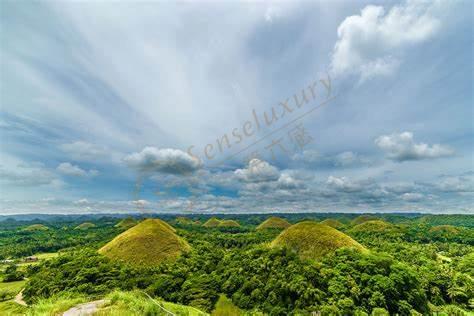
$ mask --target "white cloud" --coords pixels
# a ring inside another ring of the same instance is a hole
[[[135,200],[131,202],[134,205],[138,207],[144,207],[149,205],[150,203],[146,200],[141,199],[139,200]]]
[[[410,202],[417,202],[423,199],[424,195],[420,193],[405,193],[400,197],[404,200]]]
[[[351,180],[345,177],[341,177],[329,176],[326,182],[329,186],[337,190],[347,192],[357,192],[362,190],[363,186],[359,183]]]
[[[248,167],[244,169],[238,169],[234,171],[234,173],[238,179],[243,181],[250,182],[260,182],[273,181],[278,179],[280,174],[277,168],[269,164],[268,162],[257,159],[253,159],[248,162]]]
[[[471,175],[465,175],[461,176],[444,176],[440,181],[435,183],[435,187],[439,190],[445,192],[474,192],[474,177]]]
[[[280,17],[282,13],[281,12],[281,7],[271,6],[267,8],[264,15],[265,21],[270,22],[270,23],[276,18]]]
[[[78,205],[85,205],[89,204],[89,203],[88,199],[84,198],[82,199],[80,199],[73,202],[73,204]]]
[[[401,162],[404,161],[413,160],[432,159],[454,155],[454,151],[450,148],[439,144],[429,145],[425,143],[415,143],[412,132],[404,132],[399,134],[383,135],[379,137],[375,140],[375,144],[386,153],[388,158],[392,160]]]
[[[177,149],[159,149],[155,147],[145,147],[141,152],[128,155],[123,159],[127,165],[138,170],[148,172],[161,172],[171,174],[185,174],[193,172],[199,169],[201,165],[199,160],[196,158],[191,156],[187,153]]]
[[[297,180],[290,175],[286,173],[282,173],[278,179],[278,186],[280,189],[284,189],[289,190],[299,188],[303,186],[303,184],[301,181]]]
[[[92,169],[88,171],[83,169],[76,165],[74,165],[68,162],[64,162],[60,164],[59,164],[56,170],[62,174],[67,176],[71,176],[82,177],[89,176],[93,177],[98,175],[100,171],[93,169]]]
[[[360,74],[361,82],[374,76],[387,75],[393,74],[400,64],[400,59],[404,52],[412,45],[420,43],[434,36],[440,27],[441,22],[436,16],[434,8],[438,6],[435,2],[421,1],[408,1],[403,4],[394,6],[386,13],[382,6],[369,5],[362,9],[360,14],[347,17],[338,28],[338,40],[335,45],[331,63],[331,67],[336,75],[344,73],[355,73]]]

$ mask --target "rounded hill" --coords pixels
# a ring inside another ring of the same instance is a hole
[[[240,227],[240,225],[237,221],[233,220],[222,220],[218,225],[218,227]]]
[[[75,227],[76,230],[85,230],[96,227],[96,225],[90,222],[85,222]]]
[[[344,226],[344,224],[339,221],[334,219],[329,218],[324,220],[323,221],[319,223],[322,224],[338,229]]]
[[[203,224],[203,227],[217,227],[221,222],[222,221],[216,218],[212,218],[208,220]]]
[[[194,221],[190,218],[185,217],[183,216],[179,216],[181,217],[177,217],[174,221],[174,223],[181,225],[197,225],[198,223]]]
[[[277,217],[270,217],[263,222],[258,226],[257,226],[256,230],[273,229],[285,229],[291,226],[289,222],[284,219]]]
[[[34,224],[27,227],[23,228],[23,231],[45,231],[49,229],[48,227],[42,224]]]
[[[393,229],[394,227],[393,225],[382,220],[370,220],[355,226],[350,229],[350,232],[358,233],[359,232],[382,232]]]
[[[275,239],[271,244],[271,247],[286,247],[296,252],[302,259],[318,259],[340,248],[345,247],[353,248],[362,251],[366,250],[362,245],[347,235],[329,226],[309,221],[304,221],[291,226],[282,232]]]
[[[187,242],[176,234],[174,228],[165,222],[159,219],[147,219],[122,233],[100,249],[99,253],[104,255],[114,260],[122,261],[131,265],[147,265],[147,266],[160,264],[161,262],[175,259],[183,253],[187,251],[191,248]]]
[[[124,228],[124,229],[132,227],[136,225],[137,223],[137,222],[134,218],[130,217],[123,219],[113,227],[120,228]]]
[[[377,220],[378,220],[378,218],[372,215],[362,215],[357,217],[351,221],[351,225],[358,225],[368,221]]]

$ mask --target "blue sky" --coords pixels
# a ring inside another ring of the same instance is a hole
[[[413,1],[223,2],[179,3],[141,2],[22,2],[4,1],[0,3],[0,82],[0,214],[29,213],[169,212],[377,212],[472,213],[474,200],[473,135],[473,9],[470,1]],[[272,112],[276,117],[271,124],[265,124],[265,113],[270,120]]]

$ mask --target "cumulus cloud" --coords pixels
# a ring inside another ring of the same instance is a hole
[[[302,182],[296,179],[290,175],[286,173],[282,173],[278,179],[278,187],[281,189],[290,190],[300,188],[304,186]]]
[[[243,169],[238,169],[234,171],[235,176],[240,180],[247,182],[260,182],[273,181],[279,178],[280,174],[277,168],[269,164],[268,162],[257,159],[253,159],[248,162],[248,167]]]
[[[408,1],[404,4],[393,6],[387,13],[382,6],[369,5],[362,9],[360,14],[347,17],[339,26],[337,31],[338,39],[335,45],[331,63],[331,67],[335,74],[350,73],[355,73],[360,75],[362,81],[375,76],[387,76],[395,72],[399,65],[404,51],[413,45],[427,40],[436,34],[441,24],[440,20],[436,15],[435,9],[439,4],[426,1]]]
[[[76,165],[74,165],[68,162],[64,162],[64,163],[59,164],[56,170],[62,174],[67,176],[84,177],[88,176],[93,177],[98,175],[99,173],[96,169],[92,169],[88,171],[83,169]]]
[[[434,184],[434,187],[440,191],[445,192],[474,192],[474,176],[470,174],[458,176],[443,176],[439,181]]]
[[[400,162],[405,161],[414,160],[431,159],[450,156],[454,154],[454,152],[451,148],[439,144],[429,145],[425,143],[415,143],[412,132],[404,132],[399,134],[383,135],[379,137],[375,140],[375,144],[382,150],[384,151],[389,159]]]
[[[141,152],[133,153],[124,157],[123,161],[129,166],[140,171],[149,172],[159,172],[171,174],[184,174],[191,173],[199,169],[201,165],[198,159],[181,150],[168,148],[164,149],[159,149],[155,147],[145,147]]]
[[[139,200],[135,200],[130,202],[135,206],[140,207],[144,207],[149,205],[150,203],[146,200],[141,199]]]
[[[347,192],[357,192],[362,190],[364,186],[360,183],[351,180],[345,177],[341,177],[329,176],[326,182],[329,186],[337,190]]]

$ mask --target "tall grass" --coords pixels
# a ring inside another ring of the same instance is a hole
[[[31,316],[51,316],[58,315],[67,310],[79,304],[89,301],[88,297],[69,294],[63,294],[65,295],[50,297],[52,298],[41,299],[33,305],[27,310],[26,315]]]

